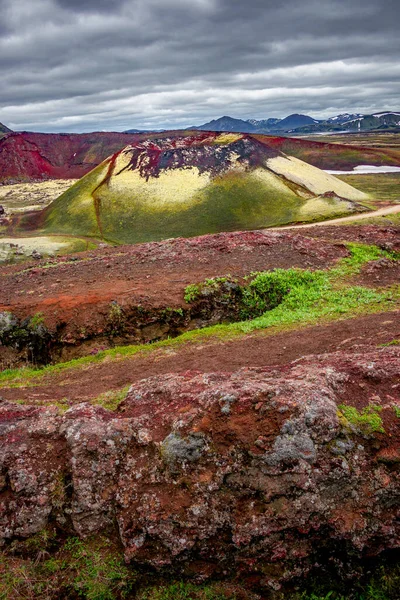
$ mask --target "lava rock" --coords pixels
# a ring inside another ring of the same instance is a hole
[[[358,355],[342,352],[305,358],[283,367],[241,369],[235,373],[171,374],[140,381],[132,387],[116,411],[82,403],[61,414],[56,407],[26,406],[4,402],[0,404],[0,539],[3,544],[31,536],[50,523],[66,532],[85,537],[113,529],[120,537],[127,561],[145,568],[165,569],[191,577],[211,574],[275,590],[286,582],[307,573],[322,556],[339,549],[353,555],[375,555],[389,548],[400,548],[400,523],[397,517],[400,497],[400,474],[397,466],[400,431],[399,406],[400,348],[388,347]],[[346,418],[343,404],[353,405],[359,412],[377,402],[382,426],[369,434]]]

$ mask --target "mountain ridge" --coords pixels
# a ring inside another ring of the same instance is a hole
[[[259,133],[263,134],[280,133],[313,133],[353,131],[368,131],[391,128],[400,129],[400,112],[394,111],[382,111],[369,114],[351,113],[344,113],[325,119],[315,119],[308,115],[294,113],[282,119],[269,118],[265,119],[250,119],[244,120],[226,115],[198,126],[193,126],[187,129],[207,131],[226,131],[242,133]]]

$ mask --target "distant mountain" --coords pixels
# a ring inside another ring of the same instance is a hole
[[[368,131],[384,129],[400,129],[400,112],[385,111],[369,115],[363,115],[357,114],[353,115],[347,114],[339,115],[312,125],[298,128],[295,133],[315,133],[341,131]]]
[[[317,124],[320,122],[307,115],[293,114],[283,119],[272,118],[256,120],[257,119],[249,119],[246,121],[226,116],[213,120],[202,125],[189,128],[190,129],[221,132],[225,131],[245,133],[261,133],[286,132],[291,131],[304,126]]]
[[[158,130],[152,129],[128,129],[130,130],[126,130],[122,133],[129,134],[137,134],[156,133],[161,133],[167,130],[163,129],[156,129]]]
[[[7,127],[0,122],[0,135],[7,134],[5,133],[10,133],[13,131]]]
[[[277,131],[282,131],[287,132],[295,130],[301,127],[312,125],[316,125],[320,122],[307,115],[297,114],[293,114],[279,121],[274,128]]]
[[[330,118],[325,121],[325,123],[330,123],[338,125],[341,124],[351,121],[363,116],[362,114],[358,114],[358,113],[354,114],[344,113]]]
[[[267,119],[263,119],[259,120],[253,119],[248,119],[247,122],[250,123],[256,127],[257,129],[268,130],[268,131],[273,129],[275,125],[276,125],[283,119],[273,118],[269,118]]]
[[[246,121],[226,116],[216,119],[202,125],[194,127],[190,129],[221,132],[226,131],[246,133],[259,133],[284,132],[291,131],[303,126],[312,125],[319,123],[318,121],[306,115],[297,114],[293,114],[283,119],[277,119],[273,118],[257,120],[255,119],[250,119]]]
[[[243,120],[234,118],[228,116],[224,116],[220,118],[198,126],[194,126],[187,129],[210,131],[219,132],[227,131],[245,133],[253,133],[258,131],[257,127],[248,121]]]

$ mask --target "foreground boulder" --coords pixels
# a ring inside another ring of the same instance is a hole
[[[270,589],[278,589],[282,583],[303,575],[328,556],[372,555],[400,547],[400,449],[400,349],[394,346],[362,355],[340,353],[305,358],[283,367],[244,369],[232,374],[223,373],[170,375],[143,380],[132,387],[116,413],[83,403],[60,415],[56,407],[39,407],[5,403],[0,404],[0,537],[4,546],[16,538],[27,538],[51,524],[64,532],[85,536],[110,531],[118,532],[128,562],[157,569],[168,568],[198,579],[211,575],[233,578]]]

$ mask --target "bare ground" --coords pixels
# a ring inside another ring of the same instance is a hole
[[[139,354],[131,358],[111,359],[58,373],[48,375],[36,382],[34,386],[16,388],[0,387],[0,395],[7,400],[21,400],[33,403],[48,403],[63,400],[73,403],[93,399],[105,392],[118,389],[142,379],[167,373],[183,373],[187,371],[210,372],[233,372],[242,367],[282,365],[310,354],[319,354],[341,350],[348,352],[359,352],[400,339],[400,310],[390,312],[370,315],[279,333],[261,332],[231,340],[190,343],[173,348],[159,349],[147,355]]]
[[[374,244],[389,250],[400,250],[400,229],[395,227],[325,225],[294,231],[262,231],[221,234],[189,239],[179,239],[133,246],[106,247],[66,258],[22,266],[14,265],[3,269],[0,275],[0,311],[12,311],[21,319],[43,312],[46,325],[55,329],[63,324],[65,330],[73,333],[89,326],[101,337],[110,303],[117,301],[122,307],[137,306],[152,308],[185,306],[184,291],[187,284],[202,281],[208,277],[230,274],[240,278],[254,271],[271,269],[279,267],[326,268],[348,254],[344,241]],[[189,343],[138,354],[134,357],[116,360],[106,359],[101,362],[47,376],[32,387],[0,389],[0,395],[7,399],[49,402],[66,398],[73,402],[94,398],[106,391],[119,389],[139,379],[157,374],[190,370],[211,371],[233,371],[244,366],[261,366],[287,363],[304,355],[330,352],[339,349],[351,350],[383,344],[400,338],[399,310],[388,313],[371,315],[280,333],[265,331],[232,340]],[[399,283],[399,263],[382,258],[365,266],[352,283],[376,287]],[[79,350],[79,339],[75,338],[70,345],[74,349],[77,344]],[[8,361],[7,350],[2,347],[3,360]],[[80,354],[66,354],[63,360]]]

